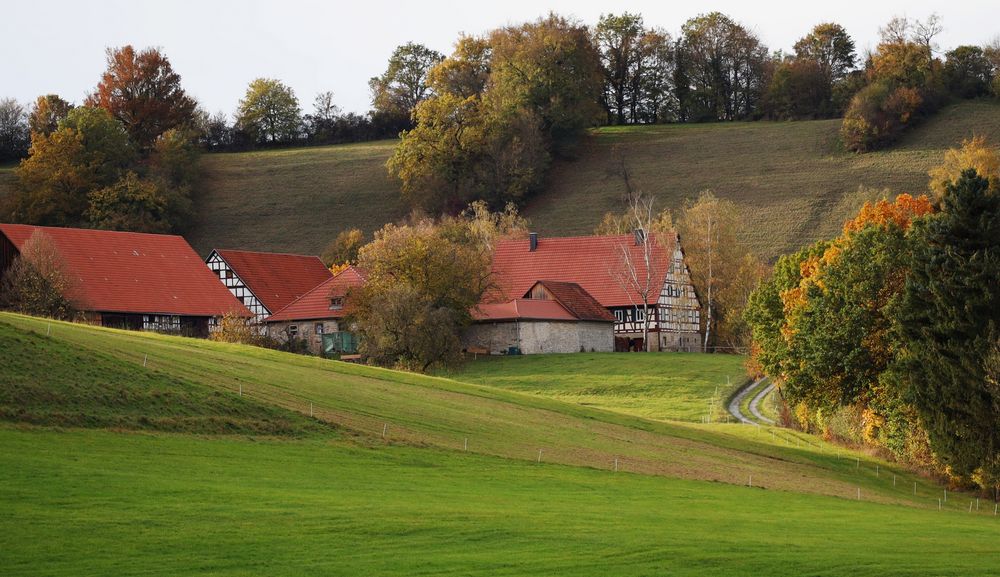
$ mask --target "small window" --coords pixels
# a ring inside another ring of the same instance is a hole
[[[343,297],[332,297],[330,303],[330,310],[338,310],[343,309],[344,301]]]
[[[231,269],[226,269],[225,272],[225,278],[230,279],[233,277],[233,274]]]
[[[320,335],[324,334],[324,327],[323,323],[316,323],[315,326],[315,331],[314,331],[316,335]]]
[[[624,321],[624,312],[619,309],[614,311],[614,314],[616,321],[620,323]]]
[[[635,317],[637,322],[643,322],[645,318],[645,312],[644,308],[640,308],[638,306],[635,310]]]
[[[297,335],[298,331],[298,329],[297,325],[289,325],[287,329],[287,333],[289,337],[293,337]]]

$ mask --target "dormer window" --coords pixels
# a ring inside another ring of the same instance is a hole
[[[330,301],[330,310],[339,310],[343,309],[344,301],[343,297],[333,297]]]

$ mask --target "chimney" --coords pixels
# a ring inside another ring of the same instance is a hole
[[[529,232],[529,251],[533,252],[537,249],[538,241],[538,236],[537,232]]]
[[[634,230],[635,244],[636,246],[640,246],[644,244],[645,238],[645,232],[642,228],[638,228]]]

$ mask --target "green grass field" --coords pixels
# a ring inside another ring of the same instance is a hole
[[[720,403],[746,380],[743,364],[746,358],[735,355],[709,355],[694,353],[639,354],[630,355],[610,353],[580,353],[576,354],[501,357],[485,357],[467,363],[462,370],[448,374],[457,380],[488,385],[649,418],[693,421],[725,419],[725,410]]]
[[[944,151],[973,135],[983,135],[1000,144],[1000,101],[964,101],[945,109],[904,136],[900,143],[887,151],[858,155],[841,151],[838,142],[839,120],[788,122],[752,122],[601,128],[583,144],[576,159],[555,162],[545,191],[527,204],[524,212],[542,235],[589,234],[606,211],[620,211],[624,185],[618,167],[623,159],[635,189],[656,197],[659,206],[675,210],[704,189],[712,189],[721,197],[732,199],[744,210],[751,228],[745,242],[768,259],[836,232],[848,216],[859,207],[858,187],[889,188],[893,193],[926,191],[928,169],[941,162]],[[393,140],[373,143],[204,156],[205,178],[196,191],[198,215],[187,235],[201,254],[215,247],[318,253],[340,229],[357,227],[370,232],[407,213],[399,198],[398,184],[389,179],[383,165],[392,152]]]
[[[988,575],[996,569],[1000,527],[989,502],[968,513],[969,496],[954,492],[939,512],[940,485],[895,465],[787,430],[737,425],[661,421],[500,388],[207,341],[98,328],[0,313],[4,379],[0,386],[0,526],[0,563],[4,575],[360,575],[420,574],[429,575],[743,575]],[[153,418],[232,416],[243,411],[278,415],[297,428],[287,435],[252,430],[171,432],[87,417],[147,413]],[[657,357],[664,372],[697,372],[685,355],[647,355],[642,373],[652,375]],[[511,366],[502,370],[512,378],[561,373],[568,359],[553,357],[555,368]],[[614,374],[614,364],[598,355],[586,370],[596,376]],[[707,364],[702,390],[735,367]],[[178,395],[169,402],[155,402],[166,391]],[[78,416],[68,422],[46,408]]]
[[[995,575],[1000,547],[1000,522],[990,515],[917,509],[716,484],[515,461],[438,450],[403,447],[366,448],[338,442],[217,439],[164,435],[0,429],[0,565],[5,576],[152,575],[302,575],[629,575],[917,575]]]

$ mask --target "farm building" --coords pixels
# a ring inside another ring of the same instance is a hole
[[[364,273],[355,267],[349,267],[320,284],[263,321],[268,335],[280,342],[287,342],[292,339],[299,339],[305,342],[311,353],[332,356],[338,354],[354,354],[357,349],[356,339],[344,324],[344,319],[349,309],[348,304],[349,292],[353,289],[364,285],[365,279]]]
[[[538,281],[520,298],[500,303],[481,304],[471,312],[475,322],[463,333],[463,346],[468,351],[480,351],[492,354],[529,354],[585,352],[612,352],[614,345],[614,316],[577,284],[557,281]]]
[[[166,332],[205,337],[217,324],[220,317],[232,312],[250,317],[250,312],[218,282],[187,242],[180,236],[10,224],[0,224],[0,272],[5,271],[32,237],[49,240],[58,253],[70,285],[68,297],[82,314],[85,322],[109,327]]]
[[[650,310],[649,330],[651,350],[700,350],[700,303],[690,279],[680,242],[656,242],[655,238],[647,239],[640,230],[633,235],[588,236],[553,238],[541,238],[532,232],[527,239],[511,239],[498,242],[494,255],[493,272],[501,288],[502,300],[528,293],[539,279],[576,283],[612,314],[614,319],[615,351],[644,350],[643,325],[646,308]],[[627,277],[645,279],[648,272],[652,289],[643,297]],[[645,263],[643,243],[648,240],[650,250],[649,266]]]
[[[229,291],[252,312],[258,322],[281,309],[332,277],[331,273],[318,257],[289,254],[215,249],[205,262]]]

